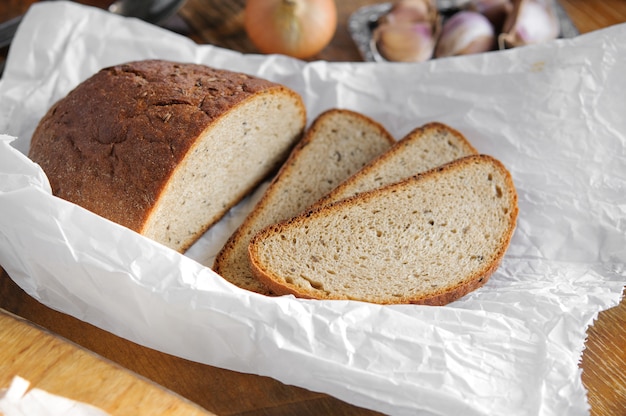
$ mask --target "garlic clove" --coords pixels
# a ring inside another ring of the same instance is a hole
[[[513,9],[503,27],[503,32],[499,37],[500,48],[524,46],[523,45],[535,44],[555,39],[559,36],[560,27],[558,19],[553,8],[552,0],[515,0]]]
[[[431,59],[437,39],[433,35],[433,28],[431,24],[427,22],[418,22],[416,23],[392,24],[386,24],[378,26],[373,33],[373,41],[378,52],[386,59],[390,61],[403,62],[422,62]]]
[[[409,22],[413,23],[418,22],[424,22],[433,21],[436,17],[438,13],[434,0],[397,0],[392,6],[389,12],[382,17],[381,23],[400,24],[398,23]]]
[[[467,7],[468,10],[475,11],[486,16],[492,24],[496,33],[500,33],[506,19],[513,9],[513,4],[511,0],[472,0]]]
[[[436,58],[442,57],[471,54],[489,51],[494,49],[496,36],[494,28],[488,19],[483,15],[474,11],[465,10],[456,13],[449,18],[443,25],[441,36],[438,41],[435,53]]]
[[[378,25],[374,30],[372,36],[372,44],[382,57],[389,61],[408,62],[421,62],[431,58],[441,29],[441,20],[434,0],[396,0],[389,11],[378,20]]]

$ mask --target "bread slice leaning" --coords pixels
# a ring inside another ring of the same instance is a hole
[[[331,109],[318,116],[307,130],[304,137],[296,146],[260,200],[238,229],[234,232],[216,257],[213,266],[213,270],[232,283],[242,288],[264,294],[270,294],[267,288],[254,277],[250,269],[247,253],[247,247],[252,236],[266,226],[295,216],[319,199],[378,155],[389,149],[396,142],[382,125],[359,113],[341,109]]]
[[[276,294],[292,294],[299,297],[321,299],[347,299],[384,304],[411,303],[416,304],[445,305],[482,286],[499,265],[508,247],[515,228],[518,211],[516,191],[510,174],[498,160],[486,155],[471,155],[400,182],[368,192],[307,212],[288,221],[267,227],[250,240],[249,253],[253,273]]]
[[[370,162],[365,167],[342,183],[328,194],[315,203],[312,208],[332,203],[363,192],[373,190],[394,183],[462,157],[479,153],[461,133],[447,125],[437,122],[433,122],[414,129],[397,142],[392,148]]]

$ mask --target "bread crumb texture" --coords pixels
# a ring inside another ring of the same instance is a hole
[[[511,177],[501,163],[488,156],[469,156],[405,181],[351,198],[266,229],[255,238],[250,246],[250,255],[256,275],[278,293],[321,299],[349,299],[386,304],[401,303],[446,304],[484,284],[500,262],[509,244],[517,216],[517,197]]]
[[[376,189],[405,179],[409,177],[444,164],[454,160],[477,152],[461,133],[442,123],[432,122],[413,130],[399,141],[389,150],[372,161],[359,172],[338,186],[315,205],[320,206],[341,200],[359,193]]]
[[[265,294],[270,294],[266,286],[254,277],[249,265],[247,249],[252,236],[266,226],[288,219],[300,213],[330,191],[339,183],[360,169],[373,158],[390,148],[395,141],[391,135],[379,124],[359,113],[342,109],[330,109],[316,117],[302,139],[295,147],[259,202],[237,230],[231,236],[216,258],[213,269],[224,278],[242,288]]]

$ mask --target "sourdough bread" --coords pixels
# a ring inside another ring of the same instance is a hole
[[[391,184],[468,155],[477,154],[476,150],[460,132],[442,123],[432,122],[413,130],[400,140],[389,150],[373,160],[369,164],[346,180],[317,202],[313,207],[329,204],[363,192],[373,190]]]
[[[232,235],[215,259],[213,269],[227,280],[242,288],[264,294],[269,294],[268,289],[254,277],[250,269],[247,251],[250,240],[255,233],[266,226],[295,216],[320,198],[375,157],[390,148],[395,141],[391,135],[378,123],[359,113],[341,109],[331,109],[318,116],[307,130],[304,137],[296,146],[260,200],[241,225]]]
[[[253,273],[276,294],[292,294],[299,297],[322,299],[348,299],[385,304],[404,303],[444,305],[483,285],[498,266],[507,249],[515,227],[518,212],[516,191],[510,174],[498,160],[484,155],[472,155],[457,160],[414,177],[313,210],[287,221],[267,227],[254,237],[248,247]]]
[[[127,63],[103,69],[79,85],[50,109],[40,122],[33,135],[29,155],[47,174],[54,194],[140,233],[182,253],[205,231],[280,165],[301,135],[306,123],[305,107],[300,96],[284,86],[244,74],[199,65],[158,60],[148,60]]]

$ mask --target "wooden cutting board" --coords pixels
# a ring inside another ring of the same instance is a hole
[[[0,308],[0,390],[9,387],[14,376],[19,376],[29,381],[32,388],[36,388],[73,400],[93,405],[113,415],[200,415],[204,416],[213,414],[161,387],[107,360],[14,315]]]

